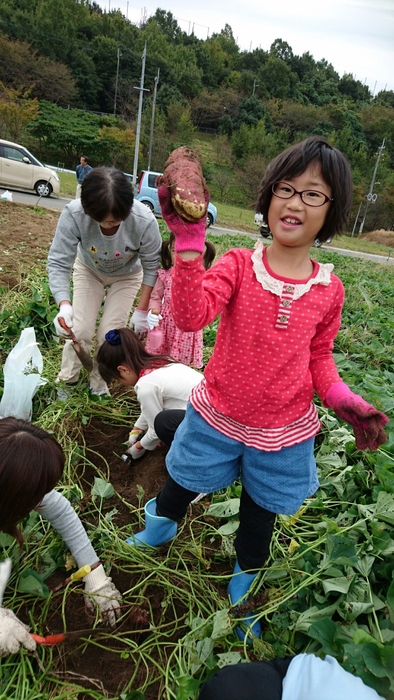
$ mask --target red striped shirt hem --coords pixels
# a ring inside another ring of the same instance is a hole
[[[194,388],[190,397],[190,402],[193,407],[210,426],[227,437],[242,442],[245,446],[266,451],[278,451],[284,447],[290,447],[312,438],[319,432],[321,426],[315,404],[311,404],[306,414],[299,419],[285,426],[278,428],[262,428],[246,426],[219,412],[209,404],[208,393],[203,382]]]

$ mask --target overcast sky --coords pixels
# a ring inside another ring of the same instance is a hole
[[[230,25],[240,50],[252,50],[256,48],[267,50],[275,39],[281,38],[291,46],[296,55],[309,51],[317,61],[324,58],[330,62],[341,76],[345,73],[351,73],[362,82],[366,81],[373,93],[385,89],[394,90],[394,0],[269,0],[215,0],[199,0],[195,3],[186,3],[182,0],[148,0],[145,5],[138,5],[136,0],[98,0],[98,4],[107,11],[119,8],[130,21],[138,25],[146,11],[146,17],[153,15],[158,7],[172,13],[183,31],[195,33],[199,38],[205,39],[213,33],[222,31],[226,23]]]

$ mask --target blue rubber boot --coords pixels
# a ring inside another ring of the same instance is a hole
[[[251,574],[244,572],[236,561],[235,567],[233,572],[233,576],[230,581],[228,587],[228,591],[231,602],[233,606],[247,602],[248,598],[245,597],[258,573]],[[259,637],[261,634],[261,628],[260,621],[256,621],[256,618],[250,613],[246,613],[242,620],[244,626],[250,628],[252,634],[248,634],[248,638],[251,643],[252,640],[252,635]],[[246,635],[244,631],[239,627],[237,627],[236,632],[239,639],[243,641]]]
[[[177,532],[177,523],[169,518],[156,515],[156,498],[148,501],[145,506],[145,529],[126,539],[126,542],[132,546],[143,547],[149,546],[156,547],[165,543],[173,539]]]

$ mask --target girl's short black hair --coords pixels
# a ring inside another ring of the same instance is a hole
[[[116,168],[108,167],[98,167],[93,169],[84,177],[81,188],[81,202],[85,213],[93,219],[98,222],[104,221],[107,217],[111,216],[116,220],[124,220],[129,216],[133,203],[133,190],[130,182],[124,173]]]
[[[353,186],[350,166],[344,155],[337,149],[329,144],[324,138],[317,136],[312,136],[288,148],[273,159],[268,166],[259,189],[256,205],[256,212],[263,214],[264,220],[269,224],[268,212],[273,194],[272,186],[275,182],[291,179],[300,175],[311,165],[315,163],[320,165],[322,177],[331,189],[333,201],[328,208],[327,215],[323,226],[316,237],[321,244],[343,230],[348,218],[352,201]]]

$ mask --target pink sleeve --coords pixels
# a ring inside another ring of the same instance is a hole
[[[325,404],[326,393],[332,384],[342,381],[339,375],[332,353],[335,339],[339,330],[341,322],[341,313],[344,301],[344,288],[341,281],[337,277],[333,276],[332,281],[337,287],[337,292],[330,309],[321,323],[317,327],[315,335],[311,343],[311,350],[310,369],[315,390]]]
[[[202,266],[202,256],[186,261],[176,255],[172,278],[171,309],[176,324],[182,331],[196,331],[203,328],[214,320],[224,309],[236,292],[239,275],[239,262],[237,258],[237,251],[231,250],[220,258],[216,262],[208,271]]]
[[[164,283],[158,276],[150,296],[149,305],[149,309],[161,309],[162,303],[164,292]]]

